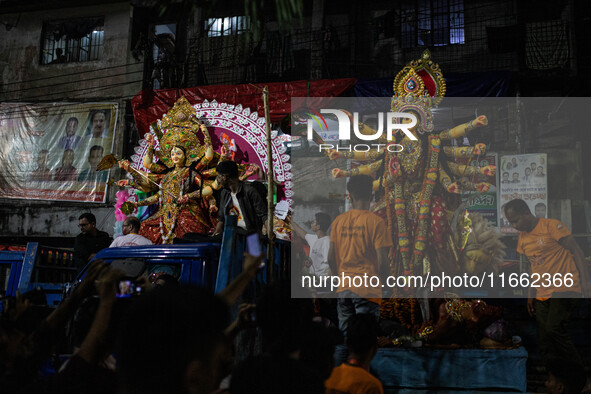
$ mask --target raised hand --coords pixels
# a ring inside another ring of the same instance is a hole
[[[478,143],[474,145],[473,154],[476,155],[481,155],[485,153],[486,151],[486,145],[483,143]]]
[[[473,126],[476,127],[480,127],[488,125],[488,120],[486,116],[485,115],[481,115],[472,121]]]
[[[460,193],[460,189],[458,183],[456,182],[454,182],[450,184],[450,185],[446,187],[446,190],[450,193]]]
[[[238,317],[238,328],[240,329],[256,325],[255,322],[251,319],[252,313],[255,310],[256,306],[255,304],[243,303],[239,306]]]
[[[81,299],[91,296],[95,289],[95,281],[108,269],[108,265],[102,260],[97,260],[91,263],[87,271],[86,275],[78,287],[73,293],[72,296]]]
[[[480,192],[485,192],[489,190],[491,186],[490,184],[485,182],[481,182],[476,185],[477,190]]]
[[[118,163],[119,167],[129,172],[130,164],[128,160],[119,160]]]
[[[497,173],[496,172],[497,167],[493,165],[488,165],[490,166],[485,166],[480,168],[480,173],[489,176],[493,176]]]
[[[342,178],[347,176],[346,171],[343,170],[338,168],[336,168],[332,170],[332,176],[335,178]]]
[[[336,159],[340,158],[341,155],[339,151],[332,149],[328,149],[325,153],[331,161],[332,160],[336,160]]]
[[[98,292],[101,301],[115,302],[117,290],[118,283],[124,276],[123,272],[119,270],[113,270],[109,267],[103,270],[99,280],[95,281],[96,288]]]

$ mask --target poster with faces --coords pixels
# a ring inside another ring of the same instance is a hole
[[[512,155],[501,156],[500,165],[498,171],[500,175],[499,207],[500,223],[500,230],[504,233],[518,233],[507,221],[504,215],[504,205],[511,200],[518,198],[523,199],[528,205],[532,213],[537,217],[546,218],[548,213],[547,157],[545,153],[538,153],[534,154]]]
[[[0,196],[7,198],[41,200],[80,201],[101,203],[105,201],[109,170],[97,171],[97,166],[103,157],[112,152],[119,106],[115,103],[67,103],[33,104],[10,103],[0,105],[0,161],[5,164],[0,168]]]

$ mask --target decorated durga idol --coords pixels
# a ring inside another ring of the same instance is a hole
[[[235,158],[238,150],[236,140],[244,140],[261,165],[266,164],[266,156],[263,151],[264,139],[264,122],[238,106],[206,102],[192,106],[183,96],[159,121],[152,124],[150,133],[146,134],[131,162],[127,160],[118,160],[111,156],[111,163],[104,164],[101,168],[118,162],[119,166],[127,171],[130,179],[121,180],[116,183],[122,187],[130,187],[152,195],[139,201],[131,200],[123,204],[122,211],[129,215],[136,207],[157,205],[157,212],[141,222],[140,233],[156,244],[172,242],[188,233],[209,234],[216,226],[217,208],[213,192],[221,188],[216,179],[216,167],[218,163]],[[240,181],[257,174],[262,174],[261,166],[254,162],[238,164]],[[219,153],[214,150],[215,145],[204,122],[208,123],[211,129],[224,131],[217,142]],[[289,169],[279,165],[275,166],[279,171],[279,180],[284,181]],[[284,146],[275,141],[274,148],[283,153],[278,145]],[[289,189],[283,193],[289,196]]]
[[[404,150],[384,148],[360,152],[330,150],[326,153],[331,160],[342,158],[356,160],[360,165],[349,170],[334,169],[332,175],[336,178],[365,174],[374,177],[373,188],[376,193],[376,201],[371,210],[385,219],[394,244],[390,254],[391,273],[395,275],[425,275],[431,272],[455,275],[463,273],[474,274],[497,271],[504,255],[504,246],[499,232],[480,215],[469,210],[467,203],[460,204],[459,194],[468,193],[475,195],[489,190],[491,183],[477,181],[478,175],[494,176],[497,168],[491,165],[480,167],[466,165],[487,151],[484,143],[461,147],[452,146],[451,141],[488,124],[488,118],[482,114],[469,122],[435,133],[432,110],[440,104],[446,92],[446,84],[439,66],[431,60],[430,53],[427,49],[420,59],[410,62],[395,76],[391,112],[412,113],[417,119],[416,125],[406,129],[418,138],[414,141],[405,133],[400,132],[388,141],[384,135],[376,142],[387,145],[394,144],[403,146]],[[491,330],[501,316],[500,309],[486,305],[482,300],[464,300],[457,297],[433,299],[429,302],[420,303],[418,298],[405,298],[411,289],[398,289],[399,293],[381,302],[380,315],[384,319],[396,318],[416,338],[432,343],[452,343],[459,328],[469,327],[469,331]],[[376,135],[375,131],[361,122],[358,130],[365,135]],[[506,341],[504,332],[486,346],[496,346]],[[402,123],[409,124],[410,120],[403,117]]]
[[[458,159],[468,162],[485,153],[486,145],[479,143],[473,146],[459,147],[451,146],[450,140],[465,136],[470,130],[488,125],[487,117],[482,115],[467,123],[436,133],[434,129],[432,109],[440,104],[446,91],[446,84],[439,66],[431,60],[430,53],[427,49],[420,59],[411,62],[398,73],[394,80],[394,95],[391,102],[391,112],[413,113],[417,119],[416,125],[407,129],[419,139],[413,141],[404,133],[398,132],[391,141],[386,140],[385,133],[378,142],[385,145],[395,144],[402,145],[404,149],[398,152],[391,152],[387,149],[352,152],[329,150],[327,154],[331,160],[339,158],[354,159],[362,164],[349,170],[334,169],[332,175],[337,178],[363,174],[375,177],[373,188],[376,193],[376,202],[372,208],[374,212],[386,219],[395,246],[391,256],[391,272],[398,275],[428,274],[432,268],[437,272],[456,273],[461,270],[473,272],[498,261],[502,251],[492,228],[482,219],[466,211],[466,215],[460,215],[456,228],[450,228],[450,213],[448,204],[460,200],[449,197],[465,192],[486,192],[491,185],[485,182],[462,181],[476,174],[495,175],[496,166],[475,167],[458,163]],[[485,246],[474,241],[484,233],[493,236],[491,245]],[[376,135],[375,131],[361,122],[358,130],[365,135]],[[479,234],[473,233],[475,227],[471,221],[479,223]],[[410,119],[403,119],[403,123],[409,123]]]

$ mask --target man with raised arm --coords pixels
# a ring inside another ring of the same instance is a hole
[[[330,271],[328,263],[328,256],[330,245],[330,239],[328,235],[328,230],[331,224],[331,218],[328,214],[321,212],[315,213],[315,219],[311,225],[311,229],[314,234],[308,233],[294,221],[291,221],[294,230],[299,237],[305,239],[310,247],[310,254],[305,263],[309,269],[309,273],[314,275],[321,276],[329,275]]]

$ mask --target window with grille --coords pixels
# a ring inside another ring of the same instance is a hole
[[[103,54],[104,32],[104,18],[87,18],[74,20],[45,22],[43,27],[42,50],[40,61],[42,65],[59,63],[82,62],[91,61],[101,59]]]
[[[452,44],[464,44],[464,13],[463,0],[412,0],[404,3],[400,13],[401,17],[401,46],[404,48],[410,48],[420,46],[442,46]]]
[[[235,16],[231,17],[215,18],[210,18],[205,21],[205,29],[208,37],[216,37],[234,35],[245,33],[250,28],[249,19],[245,16]]]

